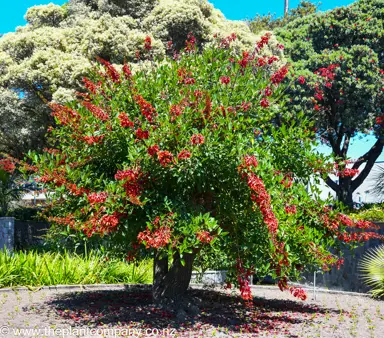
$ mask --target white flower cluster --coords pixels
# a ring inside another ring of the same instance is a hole
[[[66,12],[64,8],[60,6],[51,3],[47,5],[36,6],[29,8],[25,16],[25,20],[33,27],[48,26],[54,26],[54,27],[58,26],[60,22],[65,18]]]

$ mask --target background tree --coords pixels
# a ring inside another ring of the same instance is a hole
[[[124,62],[140,63],[145,38],[148,34],[152,40],[152,55],[156,57],[166,55],[169,40],[177,50],[183,46],[189,32],[193,32],[200,42],[210,42],[215,34],[228,35],[234,31],[238,38],[235,43],[239,49],[251,47],[256,38],[245,22],[226,20],[221,12],[206,1],[194,0],[139,0],[71,0],[63,6],[52,5],[36,6],[29,9],[26,14],[27,26],[18,27],[16,32],[6,34],[0,38],[0,84],[2,88],[0,102],[1,121],[7,126],[6,130],[0,129],[0,148],[17,155],[30,149],[31,145],[41,145],[41,133],[51,121],[46,114],[46,110],[42,104],[42,99],[64,102],[74,97],[74,92],[81,89],[81,79],[91,71],[91,62],[100,57],[121,67]],[[270,39],[270,53],[283,57],[276,40]],[[23,94],[23,99],[15,100],[13,90]],[[21,132],[28,132],[22,138],[22,142],[16,142]],[[18,126],[12,135],[9,126]],[[37,127],[35,122],[41,123]]]
[[[366,178],[383,149],[384,95],[384,56],[383,52],[384,40],[384,2],[375,0],[361,0],[349,6],[322,13],[313,14],[294,21],[276,32],[285,45],[285,52],[292,62],[296,81],[291,92],[292,101],[291,106],[298,111],[305,110],[316,123],[317,134],[332,150],[336,164],[334,173],[338,176],[338,183],[327,176],[326,182],[336,193],[338,199],[347,205],[352,206],[352,194]],[[348,166],[348,150],[352,138],[364,134],[373,134],[378,140],[371,149],[354,161],[352,167]]]
[[[266,30],[271,31],[284,26],[290,22],[296,19],[301,18],[313,13],[317,12],[321,4],[321,3],[315,4],[309,1],[304,1],[304,0],[299,3],[297,7],[290,10],[283,16],[277,18],[275,14],[269,13],[267,15],[263,15],[257,14],[252,20],[248,21],[249,26],[252,32],[256,34]]]
[[[306,190],[306,184],[313,173],[313,163],[323,162],[313,151],[312,133],[303,116],[302,124],[297,124],[284,108],[287,99],[284,95],[286,86],[281,84],[288,72],[287,66],[278,67],[277,57],[263,54],[271,35],[264,35],[252,51],[240,53],[230,45],[237,39],[234,34],[212,44],[198,54],[196,38],[190,34],[185,51],[171,59],[159,61],[157,66],[133,74],[127,64],[120,73],[107,61],[100,59],[106,71],[96,73],[94,81],[84,80],[88,92],[67,106],[50,103],[58,126],[52,129],[52,147],[40,155],[30,154],[34,165],[26,168],[35,172],[39,181],[51,191],[50,221],[90,236],[106,237],[109,250],[124,254],[131,260],[143,253],[152,254],[155,259],[154,282],[154,298],[157,303],[189,311],[195,311],[185,296],[196,256],[220,251],[226,254],[230,263],[227,281],[239,286],[243,299],[252,300],[248,277],[256,273],[261,277],[269,274],[278,279],[281,290],[289,289],[295,297],[306,299],[303,290],[288,286],[288,280],[297,278],[304,269],[321,267],[325,269],[340,262],[338,256],[328,251],[372,237],[381,237],[374,233],[361,230],[376,227],[368,222],[353,222],[348,217],[326,208],[324,202],[310,197]],[[151,38],[147,36],[144,47],[146,57],[152,58]]]

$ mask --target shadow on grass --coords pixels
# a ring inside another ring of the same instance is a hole
[[[141,329],[150,328],[162,329],[167,328],[175,328],[180,335],[186,335],[190,337],[211,335],[212,331],[220,331],[227,334],[250,333],[265,333],[282,334],[286,337],[297,337],[289,332],[294,324],[305,324],[313,321],[325,314],[332,315],[337,315],[336,311],[329,310],[303,302],[287,300],[274,300],[255,297],[253,308],[245,307],[243,301],[237,296],[211,290],[190,290],[191,295],[202,299],[201,313],[193,317],[188,317],[184,323],[177,322],[174,313],[168,312],[156,307],[153,303],[150,290],[146,289],[140,290],[130,289],[128,290],[111,290],[72,292],[58,295],[44,304],[49,312],[54,314],[72,326],[79,327],[85,326],[90,327],[125,327]]]

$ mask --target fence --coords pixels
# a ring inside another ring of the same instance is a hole
[[[12,217],[2,217],[0,220],[0,249],[5,247],[10,250],[20,250],[27,249],[31,247],[42,243],[41,236],[45,234],[49,226],[49,224],[43,222],[29,221],[22,221],[16,220]]]
[[[384,243],[377,239],[371,239],[363,245],[353,250],[344,250],[344,264],[339,267],[341,269],[333,268],[328,272],[316,273],[316,287],[328,288],[328,289],[349,291],[358,292],[367,292],[370,288],[363,284],[359,270],[358,264],[363,255],[370,249]],[[304,279],[302,282],[307,285],[313,285],[314,279],[314,273],[303,274]],[[384,236],[384,223],[379,223],[375,223],[381,227],[377,232]]]
[[[0,220],[0,250],[1,250],[5,247],[10,250],[14,250],[14,218],[12,217],[1,217]]]

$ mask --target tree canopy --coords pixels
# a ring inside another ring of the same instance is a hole
[[[49,189],[52,202],[47,211],[53,224],[62,229],[67,225],[71,231],[104,238],[108,250],[126,255],[128,261],[147,253],[155,257],[154,295],[157,301],[181,302],[189,283],[194,260],[200,255],[212,257],[224,252],[229,260],[228,282],[238,286],[245,300],[251,300],[249,277],[255,273],[261,277],[269,274],[278,279],[281,290],[290,290],[297,298],[306,299],[303,290],[288,286],[289,280],[298,278],[302,270],[322,267],[326,270],[341,263],[339,252],[340,247],[380,235],[364,230],[376,228],[370,222],[354,222],[344,215],[327,207],[326,203],[310,196],[306,188],[316,162],[320,172],[323,165],[322,160],[313,150],[311,125],[302,114],[302,124],[297,124],[285,106],[289,99],[285,94],[287,87],[283,83],[288,73],[287,65],[279,66],[277,56],[263,56],[263,49],[268,46],[270,34],[263,35],[253,50],[241,53],[231,45],[237,38],[233,33],[197,53],[197,40],[189,34],[185,50],[172,58],[160,60],[157,66],[133,73],[127,64],[120,72],[107,61],[99,59],[104,68],[84,82],[87,92],[65,106],[52,102],[50,106],[56,121],[56,127],[51,128],[51,147],[41,154],[30,154],[32,165],[24,164],[24,170],[34,172],[39,182]],[[143,57],[152,59],[152,39],[148,36],[145,40]]]
[[[291,91],[291,107],[297,111],[305,111],[316,121],[317,135],[332,148],[336,164],[335,173],[339,178],[338,183],[328,177],[327,182],[336,193],[339,199],[348,205],[352,204],[352,193],[364,181],[383,148],[384,82],[384,2],[380,0],[360,0],[351,5],[322,13],[312,14],[296,20],[275,32],[285,45],[285,53],[290,59],[293,65],[293,71],[297,80]],[[374,134],[378,139],[373,147],[354,162],[352,168],[348,167],[348,150],[352,138],[364,134]],[[359,174],[359,168],[365,163],[364,169]]]

